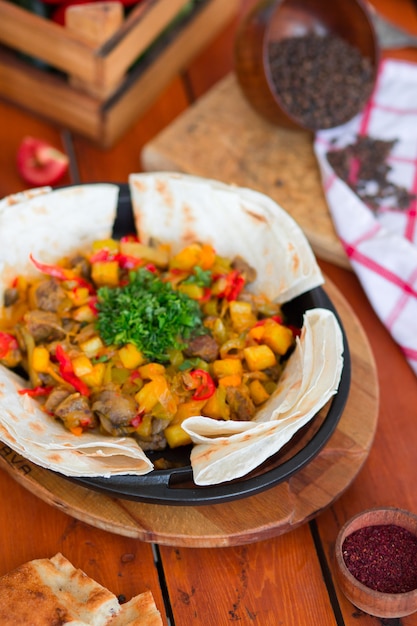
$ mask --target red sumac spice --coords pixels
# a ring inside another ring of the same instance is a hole
[[[417,588],[417,536],[406,529],[395,524],[367,526],[359,529],[344,539],[342,547],[342,553],[346,566],[355,578],[363,584],[376,591],[387,593],[404,593]]]

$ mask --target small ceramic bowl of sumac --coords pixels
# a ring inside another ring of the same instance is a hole
[[[361,512],[345,523],[338,535],[335,546],[336,578],[342,592],[356,607],[373,616],[384,618],[399,618],[417,612],[417,515],[407,511],[392,507],[371,509]]]
[[[235,38],[235,71],[238,82],[246,99],[259,114],[270,122],[289,128],[315,131],[338,126],[350,120],[363,110],[371,95],[376,81],[380,52],[375,30],[366,4],[360,0],[261,0],[242,19]]]

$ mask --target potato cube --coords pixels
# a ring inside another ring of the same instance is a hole
[[[213,374],[219,379],[225,376],[234,375],[241,375],[243,372],[243,368],[241,360],[236,358],[226,358],[215,360],[212,364]]]
[[[294,339],[291,329],[272,320],[269,320],[264,327],[264,335],[261,341],[271,348],[276,354],[283,355],[286,353],[293,343]]]
[[[93,388],[102,386],[106,369],[106,365],[103,363],[97,363],[93,365],[91,372],[88,373],[80,377],[84,383]]]
[[[94,335],[85,341],[79,344],[81,349],[90,359],[96,357],[100,351],[104,346],[103,342],[98,335]]]
[[[265,388],[259,380],[255,379],[250,382],[249,387],[250,394],[253,401],[255,405],[259,405],[265,402],[270,398],[269,394]]]
[[[251,346],[244,349],[244,355],[248,368],[252,371],[263,370],[274,366],[277,362],[276,357],[273,351],[266,344],[262,344],[258,346]]]
[[[117,261],[98,261],[92,264],[91,275],[94,282],[97,286],[117,286],[119,282],[119,265]]]
[[[124,367],[128,369],[132,369],[136,368],[144,363],[146,359],[140,350],[133,344],[129,343],[124,346],[118,350],[118,354],[122,363]]]
[[[250,303],[236,300],[229,302],[229,310],[233,327],[236,331],[240,333],[252,327],[256,322],[256,317],[252,311],[252,307]]]
[[[192,443],[191,439],[187,433],[183,429],[180,424],[170,424],[164,431],[165,436],[168,444],[170,448],[175,448],[181,446],[187,445]]]
[[[46,347],[40,345],[33,348],[32,359],[32,365],[33,369],[37,372],[47,372],[50,367],[50,356],[49,352]]]

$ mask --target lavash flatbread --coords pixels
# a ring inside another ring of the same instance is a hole
[[[54,190],[43,188],[27,191],[3,199],[0,204],[0,302],[2,302],[4,290],[15,275],[33,276],[38,272],[29,258],[30,253],[38,260],[44,263],[53,263],[64,256],[88,249],[95,240],[110,238],[116,216],[119,187],[111,184],[92,184]],[[17,392],[28,383],[0,364],[0,438],[17,452],[34,463],[69,476],[106,476],[130,473],[140,475],[151,471],[153,466],[142,450],[132,438],[113,438],[90,433],[77,437],[66,431],[62,425],[45,414],[34,399]]]
[[[16,275],[33,276],[37,272],[29,257],[31,252],[36,259],[46,263],[52,263],[65,256],[87,248],[94,240],[110,236],[117,209],[118,186],[109,184],[81,185],[47,192],[49,188],[41,188],[30,192],[30,190],[3,199],[0,209],[0,302],[3,302],[4,288],[9,285]]]
[[[153,238],[172,243],[173,253],[190,243],[196,241],[212,244],[220,255],[230,258],[240,254],[257,272],[257,280],[251,284],[250,289],[280,303],[284,303],[325,282],[307,239],[298,225],[286,212],[269,197],[253,190],[226,185],[220,182],[176,173],[153,173],[149,174],[131,174],[129,180],[132,203],[137,229],[144,244]]]
[[[0,625],[6,626],[53,626],[57,624],[73,626],[162,626],[161,616],[156,606],[151,592],[145,592],[133,598],[125,605],[120,605],[116,596],[70,563],[62,554],[58,553],[50,559],[36,559],[22,565],[0,578]]]
[[[190,242],[200,240],[213,245],[219,254],[229,257],[240,255],[257,270],[257,279],[251,286],[252,290],[280,303],[284,303],[323,283],[323,277],[307,240],[295,221],[271,199],[261,193],[191,176],[167,173],[131,174],[129,181],[134,217],[141,240],[146,243],[153,239],[171,243],[174,253]],[[341,331],[334,314],[325,309],[315,309],[314,314],[306,313],[303,333],[274,395],[252,422],[221,422],[200,416],[190,417],[183,425],[195,444],[191,458],[195,482],[202,485],[215,484],[243,476],[279,450],[299,428],[305,425],[337,390],[343,362],[343,344]],[[28,258],[30,251],[42,262],[54,262],[62,256],[89,245],[93,240],[110,236],[116,209],[117,187],[110,185],[89,185],[36,195],[0,212],[0,263],[4,268],[0,281],[0,290],[9,283],[11,274],[33,272]],[[25,383],[0,365],[0,394],[8,400],[0,403],[0,438],[25,457],[42,466],[72,476],[110,476],[120,474],[144,474],[152,470],[152,464],[133,439],[104,437],[93,434],[74,436],[40,410],[35,400],[17,394],[17,388]],[[1,244],[7,240],[1,229],[3,222],[8,228],[8,235],[21,241],[13,252],[3,255]],[[6,217],[12,210],[17,212],[12,227]]]

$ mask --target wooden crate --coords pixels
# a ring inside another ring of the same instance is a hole
[[[126,132],[136,118],[145,111],[164,88],[220,30],[237,13],[239,0],[198,0],[191,12],[186,12],[183,19],[176,19],[173,27],[167,28],[189,0],[144,0],[135,7],[112,36],[98,45],[88,33],[71,30],[21,8],[5,0],[0,0],[0,49],[0,96],[93,140],[103,147],[110,147]],[[27,56],[36,59],[46,67],[36,67]]]

